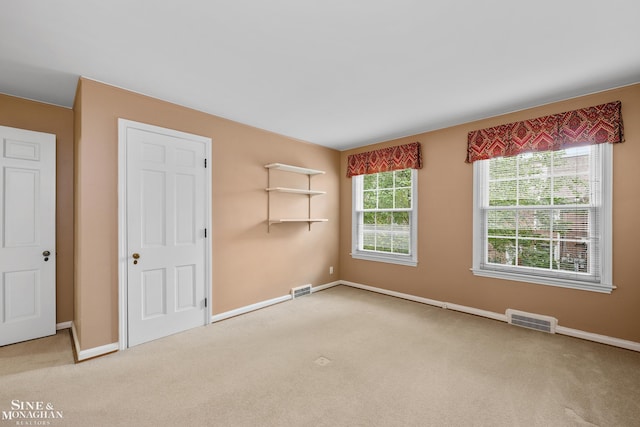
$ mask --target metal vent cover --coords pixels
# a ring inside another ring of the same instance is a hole
[[[508,323],[513,325],[555,334],[557,323],[557,319],[552,317],[509,309],[507,309],[506,314]]]
[[[305,285],[294,288],[291,289],[291,294],[293,299],[303,296],[312,294],[311,293],[311,288],[312,288],[310,284],[306,285]]]

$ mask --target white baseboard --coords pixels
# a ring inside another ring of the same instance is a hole
[[[291,295],[283,295],[285,296],[278,297],[246,306],[240,308],[217,314],[212,316],[211,321],[212,323],[224,320],[233,317],[244,314],[279,303],[293,299]],[[342,284],[341,280],[325,284],[312,287],[311,291],[312,293],[320,291]]]
[[[247,313],[292,299],[291,294],[283,296],[260,302],[218,314],[212,316],[211,323],[216,322]]]
[[[445,303],[438,301],[402,293],[374,287],[353,282],[345,281],[341,281],[338,283],[348,286],[356,288],[370,291],[387,295],[400,298],[409,300],[442,308],[446,308]]]
[[[314,287],[313,286],[311,292],[313,293],[328,289],[335,286],[342,284],[342,282],[340,281],[335,281],[323,285],[319,285]]]
[[[497,313],[466,306],[434,300],[424,298],[379,288],[369,286],[347,281],[339,281],[338,284],[366,290],[430,305],[446,309],[451,309],[457,311],[488,318],[499,321],[507,322],[507,318],[506,314]],[[556,326],[556,333],[564,335],[609,345],[629,350],[640,352],[640,343],[617,338],[560,326]]]
[[[485,310],[475,308],[456,304],[450,303],[445,303],[443,308],[466,313],[492,319],[498,321],[507,322],[507,318],[506,314],[502,314]]]
[[[640,343],[632,341],[587,332],[566,327],[556,326],[556,333],[573,337],[587,340],[618,347],[633,351],[640,352]]]
[[[63,322],[56,324],[56,330],[60,330],[72,328],[72,321],[66,321],[68,322]]]
[[[75,348],[78,362],[111,353],[119,350],[119,343],[114,343],[105,345],[85,350],[80,350],[79,340],[78,339],[75,324],[71,321],[71,330]]]

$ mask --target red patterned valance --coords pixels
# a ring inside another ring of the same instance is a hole
[[[468,143],[467,162],[505,156],[512,156],[525,152],[537,151],[558,150],[579,145],[605,143],[617,143],[623,141],[623,129],[620,100],[592,107],[527,120],[469,132],[468,137]]]
[[[421,149],[420,142],[413,143],[385,148],[377,150],[350,155],[348,157],[347,177],[351,177],[357,175],[369,174],[410,168],[417,169],[422,169]]]

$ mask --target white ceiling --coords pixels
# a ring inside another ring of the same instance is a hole
[[[341,150],[458,124],[640,81],[640,1],[636,0],[484,0],[431,1],[409,0],[4,0],[0,5],[0,92],[68,107],[72,104],[79,75],[292,137]]]

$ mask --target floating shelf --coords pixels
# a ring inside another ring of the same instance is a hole
[[[313,196],[318,195],[323,195],[327,193],[324,191],[312,190],[298,189],[294,188],[278,187],[272,187],[270,188],[266,188],[266,191],[270,191],[288,193],[300,194]]]
[[[314,175],[325,174],[325,171],[318,170],[289,165],[280,163],[273,163],[271,164],[265,165],[265,168],[278,170],[308,175]]]

